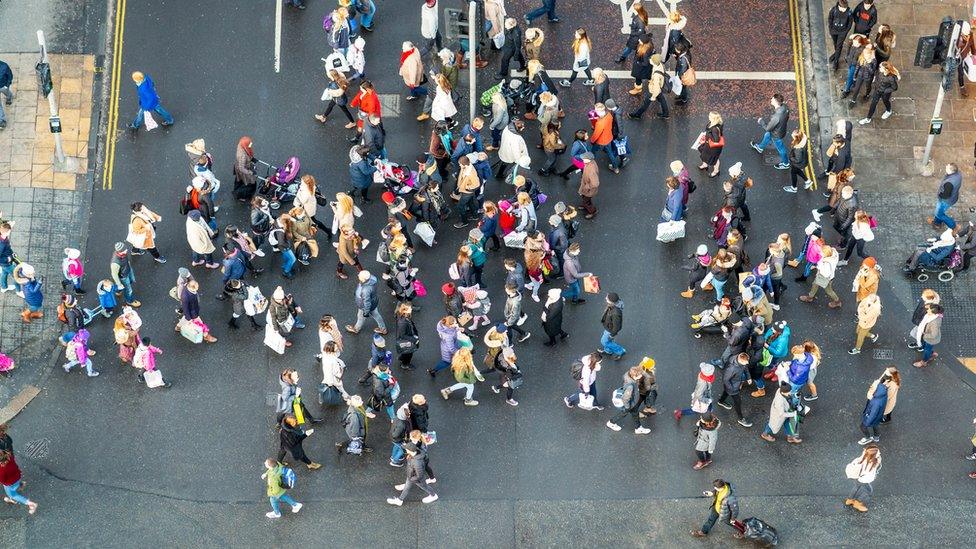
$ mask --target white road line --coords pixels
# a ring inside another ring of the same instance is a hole
[[[282,17],[282,8],[283,0],[275,0],[276,5],[275,24],[274,62],[274,69],[276,73],[280,73],[280,51],[281,39]]]
[[[744,80],[795,81],[795,72],[763,72],[741,71],[697,71],[697,80]],[[605,74],[612,79],[632,79],[630,71],[620,70],[605,70]],[[548,75],[553,78],[568,78],[572,75],[570,70],[547,70]],[[522,72],[511,71],[511,75],[517,77],[524,77],[526,73]]]

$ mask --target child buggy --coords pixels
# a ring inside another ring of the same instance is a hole
[[[772,547],[778,545],[778,534],[776,529],[758,518],[753,517],[740,521],[733,521],[731,525],[744,535],[745,539],[752,540],[760,544],[764,547]]]
[[[387,160],[377,159],[376,164],[377,170],[374,175],[374,181],[384,184],[385,189],[397,196],[405,196],[415,191],[416,180],[417,176],[416,172],[411,170],[405,165],[401,165]]]
[[[298,158],[293,156],[288,159],[286,163],[278,167],[265,162],[255,159],[256,165],[261,165],[266,168],[264,176],[257,175],[257,179],[262,183],[258,189],[259,194],[268,199],[270,208],[276,210],[280,208],[281,203],[290,201],[295,197],[298,187],[298,177],[300,170],[300,163]]]

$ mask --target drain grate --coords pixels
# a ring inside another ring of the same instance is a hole
[[[382,113],[384,118],[395,118],[400,116],[401,112],[401,98],[399,94],[377,94],[381,105]]]
[[[22,453],[32,459],[37,460],[46,458],[50,452],[51,440],[46,438],[31,441],[26,444]]]
[[[879,360],[888,361],[894,360],[894,349],[879,349],[875,348],[872,353],[875,360]]]

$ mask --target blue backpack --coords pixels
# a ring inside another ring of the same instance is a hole
[[[290,489],[294,487],[296,482],[296,474],[294,470],[287,467],[283,467],[279,481],[280,487],[286,489]]]

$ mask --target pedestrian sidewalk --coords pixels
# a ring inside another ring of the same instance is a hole
[[[84,248],[90,197],[89,157],[93,158],[94,142],[91,138],[95,68],[93,55],[49,55],[55,93],[58,101],[65,155],[76,158],[76,170],[72,173],[56,172],[53,166],[55,137],[50,133],[48,100],[39,93],[34,66],[39,61],[36,53],[9,54],[0,52],[0,58],[9,64],[14,74],[12,89],[15,94],[13,104],[5,107],[8,126],[0,132],[0,208],[5,218],[15,221],[10,243],[21,260],[33,265],[44,283],[44,318],[25,325],[19,316],[24,305],[23,300],[11,292],[0,295],[0,351],[13,356],[18,365],[10,380],[0,386],[0,404],[5,404],[26,385],[35,381],[39,372],[49,365],[55,336],[59,331],[56,309],[60,293],[61,265],[64,247]]]
[[[976,206],[976,188],[974,184],[973,147],[976,140],[976,84],[968,83],[969,97],[961,97],[955,75],[942,107],[943,131],[935,139],[932,157],[936,172],[931,176],[921,175],[920,165],[942,73],[937,65],[927,69],[913,66],[916,45],[920,36],[935,35],[944,16],[969,21],[972,7],[968,0],[888,0],[874,3],[878,10],[878,25],[888,24],[896,34],[896,44],[890,61],[902,74],[898,90],[892,95],[893,114],[888,120],[881,120],[882,104],[870,124],[859,126],[858,121],[866,116],[870,101],[859,100],[854,107],[840,97],[846,76],[846,63],[842,62],[840,70],[831,72],[826,60],[833,51],[826,25],[829,12],[836,0],[809,0],[804,11],[809,25],[808,88],[817,90],[810,109],[818,113],[821,159],[829,143],[836,120],[844,118],[854,123],[853,154],[857,188],[864,208],[878,219],[877,239],[868,246],[870,253],[876,256],[885,269],[885,279],[906,308],[912,309],[922,288],[931,287],[940,292],[943,302],[950,302],[943,327],[943,345],[960,357],[976,357],[976,344],[969,335],[967,327],[976,320],[976,276],[965,272],[950,283],[941,283],[933,278],[924,283],[905,277],[899,270],[916,244],[935,234],[925,221],[933,213],[937,189],[947,162],[955,162],[965,176],[960,203],[949,213],[961,222],[969,221],[968,206]],[[976,374],[976,367],[965,361],[965,365]],[[815,162],[815,170],[822,171],[822,162]],[[851,0],[851,10],[859,3]]]

